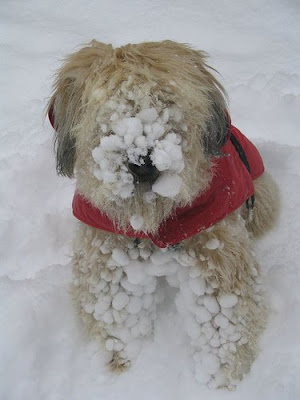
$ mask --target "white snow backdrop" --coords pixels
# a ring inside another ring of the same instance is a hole
[[[69,0],[2,0],[0,4],[1,26],[1,50],[0,217],[0,400],[75,400],[79,399],[166,400],[200,399],[237,400],[292,400],[300,398],[300,268],[299,264],[300,254],[300,167],[300,4],[298,0],[213,0],[93,0],[89,1]],[[116,45],[142,41],[170,39],[190,44],[211,54],[210,64],[218,69],[230,97],[230,109],[233,122],[256,143],[263,154],[266,166],[273,174],[282,191],[282,213],[278,226],[255,247],[266,278],[272,309],[267,329],[261,340],[262,350],[251,371],[235,392],[206,389],[195,382],[191,367],[188,343],[173,304],[173,291],[169,293],[168,300],[161,308],[155,326],[154,339],[146,344],[136,364],[120,377],[108,374],[99,346],[85,337],[77,320],[68,292],[71,275],[69,261],[72,232],[75,222],[71,214],[71,204],[74,182],[56,176],[53,152],[52,131],[48,121],[43,122],[43,113],[51,88],[52,76],[62,57],[93,38]]]

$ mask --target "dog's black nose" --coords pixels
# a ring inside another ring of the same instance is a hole
[[[137,165],[133,163],[128,163],[128,167],[130,171],[138,182],[145,182],[152,183],[158,178],[159,174],[159,172],[157,168],[153,165],[149,154],[147,156],[142,158],[141,160],[141,164]]]

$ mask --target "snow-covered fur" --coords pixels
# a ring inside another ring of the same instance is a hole
[[[48,106],[53,110],[57,145],[57,168],[59,173],[76,177],[76,190],[121,227],[154,233],[175,207],[188,205],[200,193],[208,187],[212,177],[212,156],[218,155],[227,134],[227,112],[223,89],[207,67],[204,53],[170,41],[129,45],[115,49],[111,46],[94,41],[90,45],[69,56],[58,73],[53,94]],[[138,355],[144,338],[151,336],[157,305],[164,300],[160,277],[165,277],[169,285],[178,289],[176,305],[183,318],[187,333],[190,337],[197,380],[213,387],[233,387],[250,368],[258,349],[258,339],[266,320],[266,310],[259,269],[252,250],[252,237],[262,234],[274,224],[278,211],[278,188],[267,173],[255,181],[256,200],[252,222],[248,221],[247,210],[243,207],[212,227],[168,249],[159,249],[148,239],[139,240],[98,230],[81,223],[75,241],[73,263],[74,279],[73,294],[80,315],[88,332],[102,338],[113,369],[127,368]],[[154,168],[150,178],[144,179],[135,172],[136,168],[145,167],[150,163]]]

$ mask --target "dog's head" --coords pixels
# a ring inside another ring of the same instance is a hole
[[[188,205],[202,191],[206,189],[212,177],[212,157],[218,155],[226,139],[228,128],[226,107],[223,88],[211,73],[205,62],[205,53],[196,51],[185,45],[169,41],[144,43],[116,48],[93,40],[90,45],[69,56],[57,74],[53,95],[49,103],[49,111],[52,115],[56,133],[57,167],[58,173],[71,177],[76,176],[77,190],[95,206],[99,208],[119,225],[125,227],[132,225],[134,229],[150,232],[155,232],[161,222],[169,216],[175,207]]]

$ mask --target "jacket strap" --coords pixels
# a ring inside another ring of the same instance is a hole
[[[233,133],[231,133],[230,138],[230,140],[238,154],[241,160],[250,174],[251,174],[251,168],[246,154],[241,144]],[[255,197],[254,194],[249,198],[247,198],[246,202],[246,206],[248,210],[248,215],[249,221],[251,221],[253,217],[253,210],[255,201]]]

